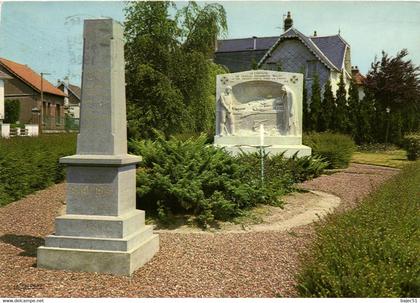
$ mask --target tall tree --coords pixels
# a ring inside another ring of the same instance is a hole
[[[311,96],[310,113],[310,129],[314,131],[319,131],[320,129],[319,121],[321,110],[321,93],[319,80],[319,76],[315,75],[313,79]]]
[[[358,87],[354,81],[351,81],[349,89],[348,104],[348,109],[349,127],[348,131],[356,141],[356,143],[359,139],[361,130],[359,124],[359,120],[361,115],[360,108],[360,104]]]
[[[360,102],[359,113],[359,117],[357,122],[359,131],[355,140],[357,144],[369,143],[373,142],[374,136],[374,132],[373,125],[375,125],[375,107],[373,97],[369,92],[366,92],[364,97]]]
[[[347,94],[345,86],[343,74],[341,74],[340,79],[338,84],[338,88],[336,92],[336,104],[334,116],[335,125],[334,130],[342,133],[346,133],[348,129],[349,123],[348,117],[347,98],[346,96]]]
[[[366,89],[371,91],[379,106],[384,108],[389,107],[393,113],[405,106],[414,106],[418,107],[419,103],[418,102],[420,94],[420,66],[415,66],[411,60],[406,60],[405,58],[408,54],[408,50],[402,49],[395,57],[391,57],[383,51],[381,60],[375,59],[366,77],[365,85]]]
[[[403,49],[393,58],[383,51],[381,60],[375,59],[367,75],[365,83],[365,88],[372,96],[375,102],[377,120],[375,125],[377,130],[376,139],[381,142],[388,139],[390,142],[399,143],[404,132],[419,130],[420,124],[415,122],[420,118],[419,111],[420,113],[420,67],[413,64],[412,61],[405,58],[408,54],[407,50]]]
[[[327,81],[324,86],[324,90],[322,102],[322,109],[320,113],[319,125],[320,131],[322,131],[331,130],[333,125],[333,116],[335,109],[335,99],[332,91],[331,82]]]
[[[128,118],[129,136],[148,137],[153,135],[152,128],[158,129],[168,135],[181,132],[194,132],[205,131],[213,126],[215,105],[214,96],[214,80],[215,72],[224,73],[222,69],[211,61],[216,40],[218,36],[224,34],[227,29],[225,12],[222,6],[218,4],[207,4],[203,6],[190,2],[180,10],[176,10],[176,6],[171,2],[129,2],[125,10],[126,17],[125,28],[126,45],[125,54],[127,63],[126,68],[127,97],[131,112]],[[171,17],[170,9],[177,11],[175,17]]]
[[[303,78],[303,87],[302,106],[303,110],[302,117],[303,117],[302,121],[303,127],[303,131],[310,131],[310,121],[308,101],[307,91],[306,84],[306,80],[304,76]],[[305,75],[304,71],[303,74]]]

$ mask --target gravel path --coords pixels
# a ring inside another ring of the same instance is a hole
[[[160,234],[161,248],[159,253],[146,265],[135,272],[131,278],[103,274],[54,271],[36,268],[36,248],[43,244],[43,237],[54,232],[54,220],[64,203],[65,184],[58,184],[0,209],[0,297],[255,297],[296,296],[293,276],[297,272],[299,252],[309,243],[314,234],[311,224],[284,232],[257,232],[225,234]],[[366,165],[352,164],[347,170],[329,176],[325,176],[303,183],[302,187],[331,193],[343,199],[338,209],[343,210],[355,206],[357,202],[384,181],[399,172],[398,170]]]

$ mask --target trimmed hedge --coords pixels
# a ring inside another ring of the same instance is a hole
[[[324,221],[317,224],[317,237],[311,248],[303,257],[302,270],[298,276],[298,288],[301,296],[310,297],[420,297],[420,265],[418,261],[420,232],[419,212],[420,200],[420,161],[408,166],[398,175],[386,183],[376,192],[364,200],[357,208],[345,213],[328,216]]]
[[[313,154],[321,157],[325,159],[329,164],[329,168],[346,168],[349,164],[353,153],[356,149],[356,145],[350,136],[342,134],[336,133],[325,132],[321,133],[310,133],[304,134],[303,139],[303,143],[308,146],[312,148]]]
[[[64,179],[64,171],[63,166],[58,163],[58,158],[68,155],[74,154],[76,149],[76,135],[72,134],[62,134],[58,135],[45,135],[38,137],[16,137],[9,139],[0,139],[0,207],[14,201],[20,199],[33,192],[47,187]]]
[[[207,138],[204,134],[197,138],[191,137],[184,141],[174,137],[167,141],[159,135],[156,141],[133,141],[129,143],[130,151],[143,157],[137,173],[137,184],[138,208],[148,210],[148,215],[154,215],[163,223],[171,223],[175,214],[188,218],[205,227],[217,220],[229,220],[242,214],[243,210],[250,208],[259,203],[277,205],[283,204],[279,197],[293,190],[292,186],[295,181],[305,177],[302,171],[314,161],[311,170],[305,178],[320,174],[325,164],[319,159],[306,158],[299,162],[292,160],[285,160],[280,156],[274,159],[266,159],[266,181],[262,185],[259,173],[259,158],[255,155],[245,155],[238,157],[233,157],[222,149],[206,144]],[[269,169],[270,163],[278,165]]]
[[[411,161],[414,161],[420,158],[420,132],[416,134],[406,135],[404,138],[403,142],[403,146],[407,153],[407,159]]]

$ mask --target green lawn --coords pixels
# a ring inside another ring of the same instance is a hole
[[[396,150],[384,151],[372,152],[360,151],[354,152],[352,158],[351,162],[356,163],[377,165],[390,167],[397,168],[401,168],[410,163],[407,159],[405,150],[398,149]]]

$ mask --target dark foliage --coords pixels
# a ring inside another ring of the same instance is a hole
[[[372,123],[375,127],[376,131],[372,131],[375,141],[380,142],[388,141],[393,143],[400,144],[404,133],[418,131],[420,128],[420,67],[413,64],[411,60],[404,59],[408,54],[407,50],[403,49],[394,57],[389,56],[387,53],[383,52],[380,60],[375,59],[366,78],[365,85],[365,89],[375,103],[375,107],[376,115],[372,117]]]
[[[332,129],[334,120],[335,119],[333,115],[335,111],[335,99],[333,94],[331,85],[330,81],[327,81],[324,86],[324,91],[322,101],[322,109],[320,113],[319,120],[319,128],[318,126],[319,131],[324,131]]]
[[[349,126],[349,116],[347,104],[347,94],[344,81],[342,73],[340,76],[340,80],[338,84],[338,88],[336,92],[336,105],[335,110],[333,115],[334,119],[334,123],[333,130],[342,133],[347,133]]]
[[[5,100],[4,108],[5,112],[5,116],[4,123],[8,123],[12,124],[16,123],[19,119],[20,111],[20,104],[19,100]]]
[[[315,75],[313,79],[311,97],[310,110],[309,117],[310,115],[309,124],[309,129],[315,131],[319,131],[320,127],[320,121],[319,121],[321,110],[322,112],[321,103],[321,92],[319,80],[319,76]]]

